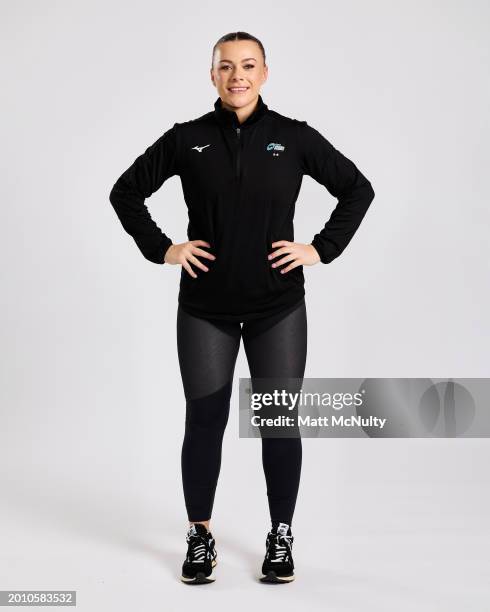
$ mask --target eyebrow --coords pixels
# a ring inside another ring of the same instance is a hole
[[[240,61],[243,61],[241,62],[252,60],[256,61],[256,59],[254,58],[247,58]],[[224,60],[220,60],[220,64],[222,62],[226,62],[233,63],[232,61],[227,59],[222,59]]]

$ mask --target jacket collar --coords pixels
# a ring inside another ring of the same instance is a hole
[[[214,114],[216,119],[221,125],[241,128],[250,126],[260,120],[269,111],[268,107],[264,102],[260,94],[259,94],[256,108],[248,118],[244,122],[240,124],[236,112],[227,109],[222,106],[222,101],[220,97],[218,97],[214,104]]]

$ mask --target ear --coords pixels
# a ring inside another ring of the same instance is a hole
[[[264,64],[263,77],[262,83],[265,83],[267,81],[268,77],[268,66]]]

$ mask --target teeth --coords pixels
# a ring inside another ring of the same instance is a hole
[[[231,92],[232,91],[245,91],[249,88],[243,87],[245,88],[229,88]]]

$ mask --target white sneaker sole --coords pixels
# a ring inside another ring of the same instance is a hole
[[[295,575],[293,574],[290,576],[278,576],[275,572],[271,570],[266,575],[261,573],[260,581],[264,583],[287,583],[291,582],[295,579]]]

